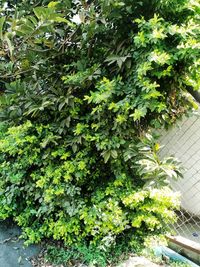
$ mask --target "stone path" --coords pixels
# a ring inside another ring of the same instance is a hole
[[[119,265],[118,267],[158,267],[160,266],[151,262],[147,259],[143,257],[130,257],[127,261]]]
[[[10,222],[0,222],[0,267],[32,267],[32,265],[29,260],[32,257],[38,254],[40,250],[40,246],[34,246],[24,247],[23,242],[22,240],[19,240],[20,230],[17,226],[14,225]]]

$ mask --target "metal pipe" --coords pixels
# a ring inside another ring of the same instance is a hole
[[[179,254],[173,250],[163,246],[159,246],[161,247],[156,247],[154,250],[155,255],[159,257],[162,257],[163,256],[168,258],[174,261],[175,261],[188,264],[192,267],[198,267],[200,266],[196,264],[183,256]]]

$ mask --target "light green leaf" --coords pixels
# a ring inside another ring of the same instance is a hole
[[[146,115],[147,111],[147,110],[144,106],[143,108],[139,108],[135,109],[134,113],[129,116],[132,117],[133,117],[134,121],[139,120]]]
[[[48,8],[54,8],[60,3],[57,1],[52,1],[48,4]]]
[[[73,26],[73,24],[71,22],[64,18],[59,16],[56,16],[53,20],[56,22],[63,23],[61,22],[66,23],[71,25],[69,26]]]
[[[0,20],[0,40],[2,40],[3,36],[3,26],[5,21],[5,17],[1,17]]]
[[[43,7],[37,7],[33,9],[35,16],[40,20],[48,20],[50,14],[52,14],[52,10],[49,8],[50,9]]]
[[[105,164],[106,163],[107,163],[111,155],[111,152],[110,151],[106,151],[101,154],[103,156]]]
[[[9,35],[5,35],[5,38],[4,38],[7,43],[9,49],[11,60],[13,57],[13,55],[14,47],[11,41],[8,36]]]
[[[111,150],[111,155],[115,160],[117,158],[118,154],[116,150]]]

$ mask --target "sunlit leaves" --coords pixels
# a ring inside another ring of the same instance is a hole
[[[148,110],[144,107],[139,108],[141,109],[135,109],[134,113],[129,116],[132,117],[133,117],[134,121],[140,120],[140,119],[146,115],[147,111]]]
[[[165,52],[160,51],[156,50],[152,52],[149,56],[149,58],[150,62],[154,62],[160,65],[169,64],[170,56],[170,55]]]

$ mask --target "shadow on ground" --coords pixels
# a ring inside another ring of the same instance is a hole
[[[40,248],[41,247],[32,245],[27,247],[23,245],[23,240],[20,240],[19,237],[21,233],[20,228],[15,225],[10,221],[0,221],[0,267],[32,267],[32,264],[30,263],[30,259],[38,254],[40,250]]]

